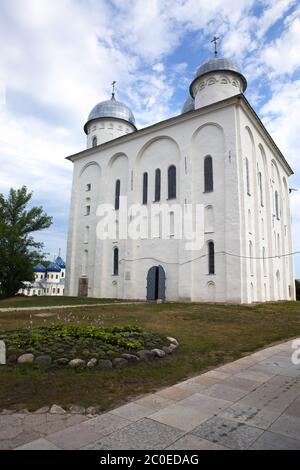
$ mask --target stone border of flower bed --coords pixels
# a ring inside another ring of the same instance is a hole
[[[162,358],[169,354],[174,353],[180,344],[175,338],[167,336],[166,338],[169,343],[168,347],[163,345],[162,349],[157,348],[150,350],[145,349],[137,351],[136,354],[125,353],[120,356],[113,359],[100,359],[92,358],[88,361],[85,361],[79,358],[75,358],[70,360],[66,358],[59,358],[54,361],[50,355],[41,355],[36,357],[30,353],[20,355],[19,357],[13,356],[8,357],[8,363],[16,363],[20,364],[31,363],[42,365],[49,365],[53,363],[62,366],[95,368],[97,366],[102,369],[117,369],[152,360],[158,358]]]

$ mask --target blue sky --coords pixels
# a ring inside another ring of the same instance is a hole
[[[296,173],[290,180],[290,187],[300,188],[300,159],[298,152],[300,145],[300,0],[264,0],[260,1],[240,0],[0,0],[0,159],[0,192],[6,193],[11,188],[25,184],[34,191],[34,204],[41,205],[54,219],[54,226],[40,235],[51,258],[61,249],[65,256],[72,166],[64,157],[85,148],[84,123],[89,112],[96,103],[110,96],[110,82],[117,80],[117,98],[129,105],[133,111],[139,128],[178,114],[185,98],[196,68],[214,54],[210,40],[214,34],[220,36],[220,55],[230,57],[238,63],[248,81],[247,97]],[[291,200],[293,215],[294,250],[300,250],[300,191],[292,193]],[[295,257],[296,277],[300,278],[300,256]]]

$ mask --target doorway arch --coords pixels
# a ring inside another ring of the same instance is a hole
[[[154,266],[149,269],[147,276],[147,300],[149,301],[161,299],[159,300],[165,300],[165,291],[166,287],[165,285],[166,277],[165,272],[163,267],[159,265],[160,266]]]

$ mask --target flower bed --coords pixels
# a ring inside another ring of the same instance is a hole
[[[58,365],[83,366],[93,367],[98,365],[104,368],[116,367],[116,368],[157,357],[162,357],[173,352],[179,344],[172,338],[166,338],[160,335],[145,331],[138,327],[131,325],[109,328],[85,325],[75,325],[53,324],[48,326],[36,327],[11,331],[0,334],[0,339],[5,341],[8,363],[35,363],[49,365],[53,363]]]

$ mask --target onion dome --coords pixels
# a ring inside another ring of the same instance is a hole
[[[113,118],[121,120],[126,122],[132,125],[136,129],[135,123],[135,119],[133,114],[129,107],[123,103],[116,100],[113,92],[111,99],[98,103],[91,111],[89,115],[86,123],[83,130],[87,133],[87,125],[92,121],[104,118]]]
[[[181,110],[181,114],[183,114],[194,110],[195,109],[194,107],[195,103],[194,102],[195,100],[190,96],[188,96],[185,101],[183,105]]]
[[[35,267],[34,265],[33,272],[40,273],[45,273],[46,271],[45,265],[44,267],[42,264],[37,264]]]
[[[226,58],[219,58],[215,57],[214,59],[211,59],[201,65],[197,70],[193,81],[190,86],[190,92],[192,97],[192,86],[195,81],[199,78],[211,72],[219,71],[220,72],[232,72],[238,75],[242,81],[243,85],[243,92],[245,92],[247,85],[247,80],[241,72],[237,65],[231,60]]]
[[[52,264],[51,262],[47,268],[47,272],[54,272],[59,273],[61,271],[61,267],[57,264],[54,261]]]
[[[65,269],[66,267],[66,265],[62,258],[59,256],[58,256],[55,261],[55,265],[56,263],[61,269]]]

